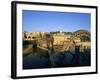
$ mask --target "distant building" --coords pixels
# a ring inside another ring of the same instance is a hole
[[[53,34],[54,42],[53,44],[55,45],[59,45],[64,43],[64,42],[68,41],[71,36],[72,35],[66,35],[61,31],[58,32],[60,33]]]
[[[85,48],[86,49],[90,49],[91,47],[91,42],[80,42],[75,45],[80,46],[80,52],[83,52]]]
[[[81,41],[79,37],[76,37],[72,39],[76,42],[74,43],[77,43],[81,42]]]
[[[87,36],[90,40],[90,33],[84,30],[79,30],[73,33],[70,32],[66,33],[68,32],[59,31],[50,33],[46,32],[23,32],[23,40],[36,40],[37,42],[37,46],[43,48],[53,47],[55,52],[61,52],[66,51],[75,52],[75,46],[80,46],[80,50],[81,52],[85,50],[83,49],[90,49],[91,47],[91,42],[86,40],[82,40],[85,42],[82,42],[81,37],[83,36],[86,36],[87,39]],[[82,39],[86,39],[84,37]]]
[[[46,32],[23,32],[23,40],[33,40],[37,38],[38,37],[43,37],[45,33]]]

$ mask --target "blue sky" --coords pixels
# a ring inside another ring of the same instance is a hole
[[[27,31],[29,32],[36,31],[34,32],[39,31],[45,32],[58,31],[60,30],[68,32],[73,32],[80,29],[84,29],[90,31],[90,28],[91,24],[90,26],[91,15],[88,13],[80,13],[64,12],[58,12],[42,11],[35,11],[27,10],[23,10],[22,16],[23,22],[23,31]]]

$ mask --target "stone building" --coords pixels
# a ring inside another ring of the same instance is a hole
[[[53,45],[60,45],[66,43],[66,41],[68,41],[71,36],[72,35],[66,35],[61,31],[58,33],[53,35],[54,41]]]
[[[27,32],[23,32],[23,40],[28,40],[26,41],[31,40],[37,40],[37,46],[43,48],[47,49],[49,46],[49,48],[53,47],[55,52],[62,52],[66,51],[75,52],[75,46],[80,46],[80,50],[81,52],[85,49],[91,48],[91,42],[89,41],[82,42],[81,39],[82,36],[88,36],[86,37],[90,38],[90,33],[84,30],[79,30],[77,31],[72,34],[65,34],[61,31],[60,31],[56,33],[52,34],[45,32],[29,32],[31,33]]]
[[[23,32],[23,40],[33,40],[39,37],[43,37],[45,33],[46,32]]]

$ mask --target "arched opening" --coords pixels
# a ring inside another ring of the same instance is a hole
[[[36,37],[32,37],[32,39],[36,39]]]
[[[28,38],[30,39],[32,37],[29,36]]]

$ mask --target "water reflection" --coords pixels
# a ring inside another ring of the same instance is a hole
[[[31,52],[30,54],[25,56],[23,54],[23,69],[30,69],[43,68],[47,68],[62,67],[66,67],[81,66],[90,66],[90,52],[86,52],[87,50],[83,53],[81,53],[76,50],[76,53],[72,53],[68,51],[66,52],[60,52],[56,53],[51,49],[50,49],[47,51],[43,50],[39,48],[37,48],[33,46],[32,50],[32,54]],[[89,49],[88,51],[90,51]]]

